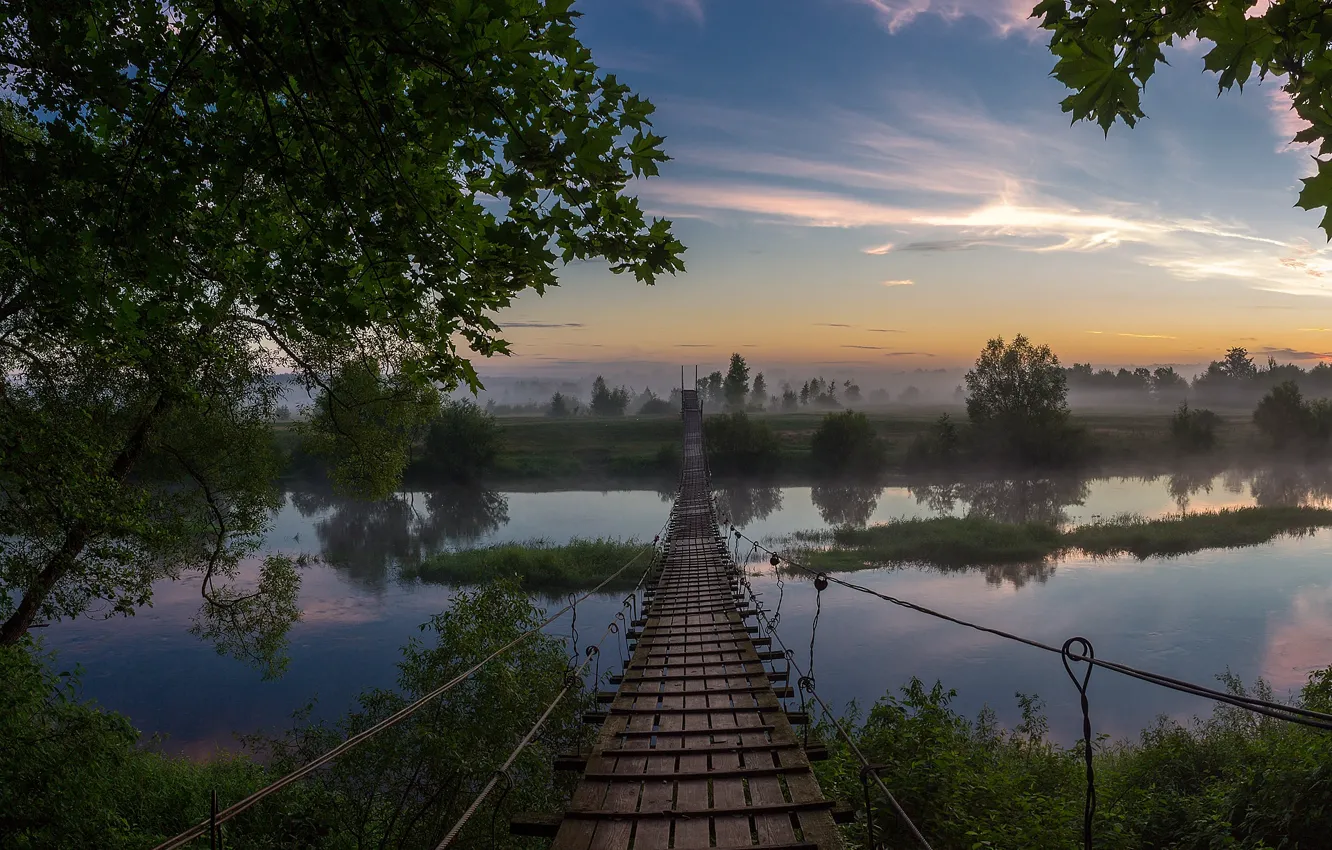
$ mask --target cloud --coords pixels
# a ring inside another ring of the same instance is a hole
[[[891,243],[887,243],[882,245],[874,247],[863,249],[863,253],[870,255],[884,255],[890,252],[894,249],[894,245]]]
[[[856,349],[871,350],[885,350],[880,346],[850,344],[843,344],[842,348]]]
[[[891,351],[885,352],[884,356],[892,357],[903,356],[920,356],[933,358],[933,357],[937,356],[931,353],[912,351]]]
[[[1273,128],[1280,138],[1276,149],[1277,153],[1292,152],[1308,153],[1311,146],[1306,143],[1295,143],[1292,136],[1312,126],[1295,112],[1291,96],[1281,87],[1285,82],[1284,76],[1269,80],[1273,85],[1266,90],[1269,113],[1273,122]]]
[[[969,250],[982,246],[993,244],[984,240],[962,239],[945,239],[943,240],[929,240],[912,242],[895,249],[900,252],[944,252]]]
[[[1145,334],[1137,333],[1121,332],[1116,334],[1117,336],[1122,337],[1145,339],[1178,339],[1174,336],[1157,334]]]
[[[1088,334],[1100,335],[1105,332],[1098,330],[1089,330],[1084,332]]]
[[[991,25],[997,35],[1004,36],[1017,32],[1033,39],[1041,35],[1036,19],[1030,18],[1034,0],[858,0],[862,4],[870,7],[890,33],[896,34],[923,15],[932,14],[951,22],[970,16],[978,18]]]
[[[685,15],[701,25],[705,17],[702,0],[653,0],[652,5],[657,8],[668,7]]]
[[[882,333],[904,333],[904,331],[899,329],[881,328],[869,328],[868,330],[871,332]]]
[[[692,348],[709,348],[714,346],[707,344],[676,344],[675,347]]]
[[[1332,353],[1324,353],[1291,349],[1287,347],[1262,347],[1256,353],[1293,360],[1319,360],[1332,359]]]
[[[1299,328],[1298,330],[1302,332],[1332,332],[1332,328],[1323,328]]]
[[[897,280],[885,280],[881,282],[881,285],[887,287],[910,286],[914,286],[914,281],[907,279],[899,279]]]
[[[515,321],[517,322],[501,322],[502,326],[508,328],[537,328],[548,329],[571,328],[582,328],[586,326],[582,323],[555,323],[533,322]]]
[[[849,328],[854,327],[850,324],[838,323],[814,323],[815,326],[831,327],[840,328]]]

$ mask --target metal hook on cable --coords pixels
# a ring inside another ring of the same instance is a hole
[[[1086,794],[1084,806],[1083,841],[1085,850],[1093,850],[1093,820],[1097,802],[1094,777],[1092,728],[1090,718],[1087,690],[1095,656],[1092,644],[1084,637],[1076,636],[1067,640],[1062,646],[1061,657],[1064,667],[1079,693],[1083,723],[1084,755],[1086,779]],[[1073,671],[1072,662],[1087,664],[1085,672],[1080,677]],[[1071,649],[1075,644],[1080,646],[1080,651],[1074,655]]]

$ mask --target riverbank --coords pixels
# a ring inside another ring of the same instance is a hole
[[[954,568],[1039,561],[1078,551],[1096,557],[1134,556],[1140,560],[1158,556],[1170,557],[1208,549],[1236,548],[1264,544],[1284,535],[1300,536],[1332,525],[1332,510],[1312,507],[1277,506],[1238,508],[1153,519],[1131,515],[1065,528],[1045,522],[1006,523],[978,516],[898,520],[866,527],[797,532],[792,536],[802,551],[800,557],[808,566],[827,571],[847,571],[908,563]]]
[[[678,414],[656,416],[586,417],[505,416],[496,418],[500,448],[492,466],[481,474],[480,483],[495,488],[642,486],[646,484],[672,489],[678,472],[680,428]],[[1221,467],[1269,461],[1275,457],[1257,436],[1250,411],[1220,411],[1215,446],[1204,454],[1181,456],[1170,440],[1170,409],[1123,410],[1075,409],[1071,423],[1085,431],[1089,453],[1076,470],[1085,474],[1164,473],[1185,464]],[[813,410],[790,413],[749,413],[753,422],[771,432],[773,452],[767,476],[774,484],[809,484],[827,475],[811,456],[811,441],[828,410]],[[885,463],[878,480],[905,474],[909,468],[910,446],[946,413],[956,423],[966,423],[966,410],[959,405],[865,409],[874,432],[884,441]],[[292,423],[278,423],[274,439],[284,457],[285,479],[323,475],[321,462],[304,454]],[[964,470],[949,467],[931,474],[956,475]],[[408,485],[428,489],[430,481],[412,480]]]

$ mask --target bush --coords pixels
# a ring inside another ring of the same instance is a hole
[[[1332,828],[1332,788],[1326,778],[1332,758],[1332,735],[1222,705],[1209,717],[1184,724],[1163,717],[1133,742],[1098,742],[1094,758],[1099,805],[1093,823],[1097,848],[1171,848],[1187,850],[1325,847]],[[843,721],[867,759],[883,766],[879,773],[909,817],[936,848],[1015,848],[1053,850],[1080,847],[1085,778],[1081,742],[1067,748],[1047,739],[1048,725],[1039,698],[1018,694],[1022,719],[1011,731],[1003,728],[988,707],[973,721],[951,708],[955,692],[912,679],[899,696],[888,695],[878,701],[862,721],[854,716]],[[821,786],[830,798],[863,800],[859,760],[826,721],[820,737],[829,743],[829,759],[815,766]],[[910,847],[914,841],[883,798],[874,799],[878,847]],[[1297,703],[1314,710],[1327,710],[1332,670],[1312,674]],[[846,828],[852,840],[867,847],[864,815]],[[1232,675],[1219,676],[1233,694],[1246,691]],[[1270,690],[1260,683],[1253,691],[1270,700]]]
[[[1182,402],[1170,420],[1171,441],[1175,448],[1183,452],[1208,452],[1214,447],[1216,438],[1216,428],[1221,422],[1220,417],[1209,409],[1191,409],[1187,402]]]
[[[493,466],[503,444],[502,432],[494,417],[469,400],[447,400],[441,405],[439,413],[429,424],[424,441],[422,456],[415,465],[415,471],[434,480],[455,483],[471,483]]]
[[[676,412],[675,408],[666,400],[654,396],[648,399],[640,408],[638,412],[641,415],[659,415],[670,414]]]
[[[827,414],[811,438],[811,454],[814,462],[822,472],[841,473],[853,472],[859,475],[872,476],[881,471],[887,462],[887,443],[879,437],[864,413],[852,411]]]
[[[951,420],[949,414],[945,413],[925,432],[918,434],[908,448],[905,464],[908,468],[920,469],[929,467],[948,466],[957,460],[961,452],[962,436],[958,428]]]
[[[704,434],[708,461],[711,471],[718,473],[760,474],[773,471],[778,465],[780,448],[777,438],[766,423],[752,420],[743,411],[707,417],[704,421]]]

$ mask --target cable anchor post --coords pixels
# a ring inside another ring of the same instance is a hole
[[[1094,773],[1092,732],[1087,691],[1092,670],[1095,665],[1094,649],[1090,641],[1079,635],[1066,640],[1061,649],[1061,659],[1064,667],[1079,693],[1083,724],[1083,736],[1086,785],[1086,794],[1084,806],[1083,839],[1084,850],[1093,850],[1093,820],[1097,804]],[[1080,678],[1073,668],[1073,663],[1086,663],[1086,668]],[[1075,655],[1074,646],[1078,650]]]

